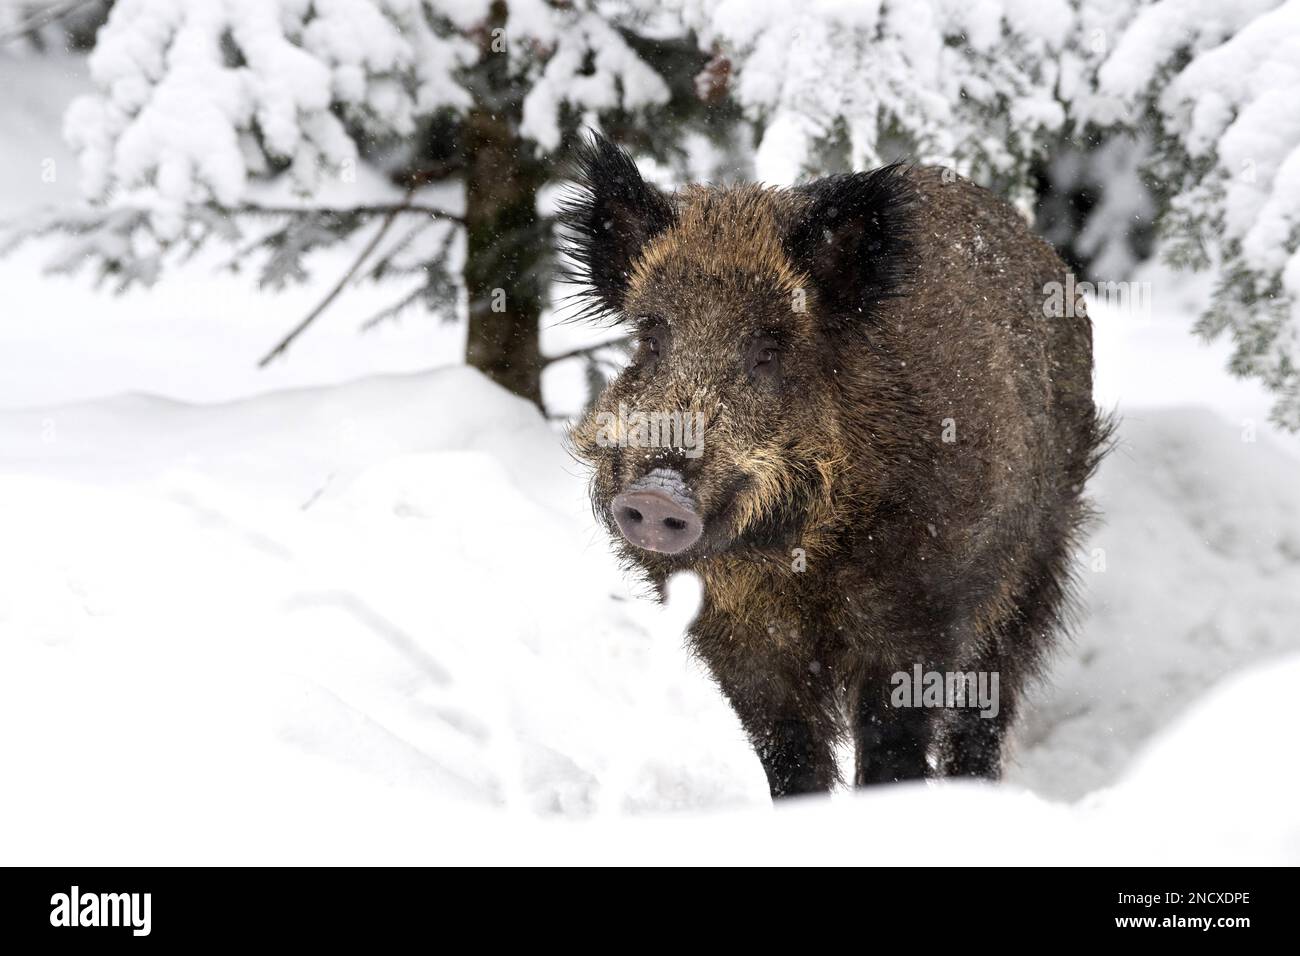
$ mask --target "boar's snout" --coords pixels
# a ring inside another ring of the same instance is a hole
[[[633,545],[646,550],[668,554],[677,554],[687,549],[699,539],[703,530],[703,522],[697,513],[681,477],[677,472],[665,469],[656,469],[634,483],[612,500],[611,506],[615,520],[623,536]]]

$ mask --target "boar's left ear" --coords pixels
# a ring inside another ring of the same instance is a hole
[[[563,228],[562,245],[568,260],[564,273],[565,278],[585,288],[577,297],[586,300],[586,307],[579,312],[580,319],[621,311],[633,264],[645,243],[674,223],[675,215],[670,199],[643,179],[630,155],[596,133],[577,149],[575,185],[562,202],[558,218]]]
[[[912,214],[916,194],[901,163],[866,172],[825,177],[798,189],[808,200],[786,232],[785,247],[794,263],[809,274],[832,314],[842,320],[869,312],[876,302],[902,294],[913,267]]]

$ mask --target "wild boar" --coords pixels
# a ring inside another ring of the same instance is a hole
[[[932,776],[998,777],[1005,733],[1027,680],[1038,673],[1070,616],[1072,560],[1090,511],[1082,491],[1107,445],[1108,423],[1092,402],[1091,326],[1080,299],[1060,318],[1047,315],[1047,290],[1066,280],[1066,265],[1001,197],[940,169],[897,166],[824,178],[796,188],[691,185],[668,195],[644,181],[628,154],[598,136],[581,149],[575,186],[561,214],[572,279],[582,283],[589,311],[626,325],[639,342],[630,363],[570,433],[574,453],[591,467],[594,512],[617,540],[622,559],[661,591],[672,574],[690,570],[703,582],[703,602],[688,638],[739,717],[764,767],[772,796],[824,791],[838,783],[836,746],[853,741],[858,786]],[[996,716],[947,698],[943,707],[899,706],[900,674],[996,675]],[[655,413],[663,421],[699,421],[702,440],[695,452],[645,424]]]

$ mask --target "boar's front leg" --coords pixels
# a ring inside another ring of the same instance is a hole
[[[827,740],[817,738],[813,722],[801,717],[769,716],[755,729],[748,730],[765,771],[773,798],[808,793],[826,792],[835,784],[836,778],[833,752]]]
[[[889,680],[881,678],[867,678],[862,682],[853,701],[852,712],[856,765],[854,784],[858,787],[925,778],[928,768],[927,755],[933,735],[933,721],[931,715],[921,708],[897,708],[892,706]]]
[[[740,720],[763,766],[772,798],[829,791],[838,781],[834,750],[836,731],[832,693],[817,680],[786,680],[775,672],[757,673],[748,668],[720,667],[711,662],[711,669]]]

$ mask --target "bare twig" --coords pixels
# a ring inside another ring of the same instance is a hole
[[[331,290],[311,312],[302,320],[269,352],[258,363],[258,368],[263,368],[280,355],[284,353],[294,340],[332,303],[379,245],[400,213],[406,210],[406,205],[397,205],[390,208],[378,231],[361,251],[350,267]]]
[[[557,355],[544,357],[543,362],[547,365],[572,358],[581,357],[595,358],[598,352],[611,348],[617,348],[627,343],[626,337],[608,340],[594,345],[574,349]]]
[[[425,282],[394,303],[384,308],[369,318],[360,326],[359,331],[363,333],[368,332],[383,322],[396,316],[417,301],[430,295],[431,291],[438,291],[438,278],[443,277],[448,280],[442,290],[454,295],[454,290],[450,288],[452,282],[443,269],[442,264],[446,259],[455,232],[449,229],[445,233],[438,252],[434,255],[433,264],[425,265]],[[407,241],[411,240],[415,235],[426,227],[420,226],[408,234]],[[389,250],[389,257],[393,256],[393,250]],[[402,243],[395,248],[402,249]]]
[[[403,202],[394,204],[374,204],[335,208],[322,208],[283,206],[268,206],[252,203],[231,207],[222,207],[223,211],[234,214],[259,215],[297,215],[377,215],[394,216],[400,213],[421,214],[463,225],[465,221],[463,217],[434,207]]]
[[[396,315],[417,301],[425,293],[425,286],[421,285],[395,303],[386,307],[370,317],[359,327],[358,331],[363,333],[368,332],[379,325],[384,321]]]
[[[94,0],[58,0],[46,7],[34,11],[14,25],[4,30],[0,30],[0,43],[5,43],[21,38],[58,20],[84,6],[88,6]]]

